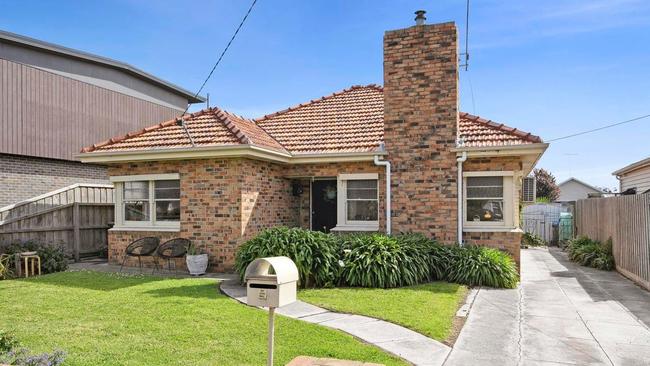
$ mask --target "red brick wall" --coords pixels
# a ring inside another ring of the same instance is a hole
[[[464,232],[464,240],[471,244],[486,246],[507,251],[513,256],[518,266],[520,262],[520,246],[522,233],[514,232]],[[516,156],[509,156],[505,157],[492,157],[470,158],[462,165],[465,172],[476,171],[512,171],[516,173],[520,172],[522,168],[521,158]],[[521,182],[520,175],[515,174],[514,181],[515,196],[520,198]],[[516,216],[519,215],[519,201],[516,200],[514,212]],[[514,223],[518,223],[517,218]]]
[[[385,190],[384,170],[371,162],[351,163],[284,165],[246,159],[205,159],[195,160],[128,163],[110,166],[109,171],[110,176],[144,174],[179,173],[181,182],[181,223],[180,232],[109,231],[109,260],[113,263],[121,263],[126,246],[134,240],[146,236],[160,237],[162,241],[176,237],[188,238],[206,250],[210,257],[211,271],[232,271],[235,254],[239,245],[259,233],[262,229],[277,226],[296,226],[309,227],[309,180],[304,177],[335,177],[342,173],[379,173],[379,190],[380,204],[379,211],[380,229],[384,230],[384,210]],[[302,195],[294,197],[292,193],[291,182],[300,176],[306,187]],[[179,268],[184,267],[183,262],[179,261]],[[136,265],[137,261],[130,261],[130,265]],[[152,264],[147,260],[146,265]]]
[[[393,232],[410,231],[425,233],[447,243],[457,241],[456,233],[457,211],[456,203],[457,193],[457,177],[456,154],[449,150],[456,146],[458,115],[458,100],[457,31],[453,23],[416,26],[386,32],[384,38],[384,62],[385,144],[392,167],[392,190]]]
[[[245,240],[253,236],[263,228],[280,225],[297,226],[298,222],[296,213],[297,199],[292,196],[289,180],[282,177],[282,166],[265,162],[260,162],[243,159],[207,159],[201,160],[145,162],[122,164],[109,167],[109,176],[122,175],[172,173],[179,173],[181,182],[181,225],[179,233],[123,231],[109,231],[109,245],[110,259],[113,264],[119,262],[126,246],[131,241],[143,236],[151,235],[166,238],[178,236],[188,238],[208,252],[212,271],[232,271],[237,247]]]

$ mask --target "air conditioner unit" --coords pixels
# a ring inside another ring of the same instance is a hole
[[[536,181],[535,177],[531,176],[523,178],[522,183],[522,202],[536,202]]]

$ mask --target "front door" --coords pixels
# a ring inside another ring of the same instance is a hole
[[[311,229],[316,231],[329,232],[332,228],[336,226],[337,216],[337,180],[316,180],[312,182],[311,189],[311,200],[312,214],[311,221],[312,225]]]

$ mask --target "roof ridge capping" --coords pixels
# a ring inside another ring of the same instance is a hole
[[[479,116],[474,115],[466,112],[459,112],[459,118],[466,118],[471,120],[488,126],[499,130],[506,133],[514,135],[521,138],[525,139],[530,142],[535,143],[543,143],[543,139],[539,136],[519,129],[508,126],[502,123],[495,122],[491,120],[487,120]]]
[[[300,108],[318,103],[332,98],[346,93],[354,90],[363,89],[373,89],[383,93],[383,88],[381,85],[373,84],[362,85],[356,84],[349,87],[327,95],[321,97],[316,99],[313,99],[307,102],[297,104],[279,111],[264,115],[264,116],[252,119],[254,122],[258,122],[263,121],[267,119],[275,117],[282,114],[287,113]]]

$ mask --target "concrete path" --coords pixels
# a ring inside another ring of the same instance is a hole
[[[276,312],[285,316],[313,323],[340,330],[350,334],[364,341],[402,358],[416,365],[430,366],[443,364],[451,349],[447,346],[421,334],[397,325],[385,321],[363,316],[331,312],[331,311],[300,301],[277,309]],[[239,285],[238,281],[233,280],[221,282],[221,289],[225,294],[243,303],[246,303],[246,288]]]
[[[445,365],[616,365],[650,365],[650,294],[615,272],[606,272],[579,266],[567,260],[565,254],[557,249],[522,249],[522,282],[519,289],[511,290],[479,289],[466,323]]]

